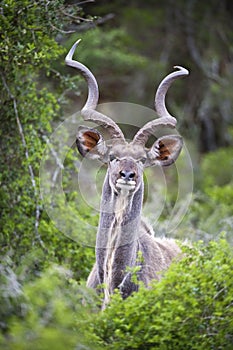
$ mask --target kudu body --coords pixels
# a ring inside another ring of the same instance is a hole
[[[159,279],[162,271],[168,268],[173,258],[179,254],[180,250],[174,240],[163,238],[155,238],[153,230],[141,217],[144,190],[143,171],[145,167],[157,165],[164,166],[172,164],[178,156],[182,147],[182,137],[175,135],[161,136],[149,149],[145,145],[149,138],[158,127],[166,127],[175,128],[176,119],[170,115],[165,106],[165,95],[170,85],[175,79],[187,75],[188,71],[181,67],[174,67],[179,69],[165,77],[159,86],[155,98],[155,108],[159,117],[145,124],[136,134],[131,142],[126,142],[123,133],[117,124],[107,116],[96,111],[99,96],[97,83],[95,78],[88,68],[73,59],[73,55],[78,42],[76,42],[69,52],[66,58],[66,64],[78,69],[85,78],[88,84],[88,96],[87,101],[81,112],[84,120],[94,122],[107,130],[111,138],[107,143],[98,131],[92,128],[79,127],[77,135],[77,147],[82,156],[87,156],[91,158],[97,158],[108,165],[107,173],[103,184],[99,223],[96,242],[96,261],[87,281],[87,286],[97,289],[100,284],[104,294],[103,308],[109,302],[110,296],[116,288],[120,289],[123,299],[139,288],[132,280],[132,271],[134,267],[139,281],[143,281],[147,286],[152,279]]]

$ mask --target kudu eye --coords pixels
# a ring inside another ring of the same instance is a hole
[[[141,163],[144,164],[145,164],[145,163],[147,159],[148,158],[144,157],[140,159]]]
[[[116,160],[116,156],[112,154],[109,155],[110,162],[114,160]]]

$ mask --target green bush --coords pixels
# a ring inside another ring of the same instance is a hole
[[[206,242],[210,240],[219,237],[219,232],[224,231],[226,232],[226,238],[232,243],[233,201],[233,181],[232,177],[233,171],[233,166],[232,157],[233,149],[229,147],[220,149],[214,152],[209,153],[203,156],[200,163],[199,170],[198,179],[194,189],[193,198],[187,214],[177,231],[177,237],[188,237],[193,240],[203,239]]]
[[[104,313],[99,311],[100,300],[93,291],[87,289],[81,284],[74,280],[71,271],[61,266],[53,265],[42,272],[35,278],[21,284],[22,275],[27,273],[26,269],[21,271],[21,275],[16,275],[10,267],[9,257],[1,267],[1,319],[5,320],[5,327],[0,338],[0,347],[6,349],[32,349],[45,350],[54,347],[61,350],[68,348],[73,349],[146,349],[222,349],[227,350],[232,348],[233,336],[233,274],[232,270],[233,258],[232,249],[226,239],[222,238],[218,241],[212,241],[206,246],[201,242],[191,247],[184,247],[184,257],[179,262],[175,262],[163,276],[160,282],[154,281],[148,290],[142,284],[139,291],[123,301],[120,294],[116,292]],[[25,267],[30,265],[28,260]]]
[[[88,321],[95,310],[95,305],[98,305],[95,294],[87,291],[84,286],[80,285],[73,279],[70,271],[56,265],[53,265],[41,274],[41,276],[32,282],[26,283],[23,288],[20,288],[20,294],[21,298],[17,297],[17,308],[21,310],[9,320],[9,328],[4,337],[0,338],[0,345],[5,349],[12,349],[23,350],[30,349],[43,350],[55,348],[59,350],[68,349],[97,349],[90,345],[85,335],[85,325]]]
[[[114,295],[111,303],[104,313],[100,314],[92,325],[94,335],[93,340],[107,349],[167,349],[232,349],[233,335],[233,274],[232,270],[233,258],[232,249],[226,241],[222,239],[217,242],[210,242],[208,246],[200,245],[194,248],[186,248],[184,258],[178,263],[173,265],[165,275],[161,281],[152,283],[151,288],[147,289],[142,286],[139,292],[134,294],[123,302],[119,294]]]
[[[54,71],[55,62],[60,61],[65,67],[63,54],[68,51],[57,42],[57,34],[61,31],[71,22],[70,15],[65,15],[66,5],[63,0],[39,1],[18,0],[20,1],[3,0],[1,4],[0,29],[0,98],[1,102],[0,111],[1,118],[0,145],[1,152],[0,165],[0,199],[1,214],[0,219],[0,255],[11,257],[11,268],[17,276],[19,268],[25,267],[25,262],[28,261],[26,280],[32,279],[45,267],[52,263],[56,263],[66,265],[74,271],[76,279],[86,278],[93,262],[94,251],[83,247],[79,239],[79,244],[61,234],[44,211],[39,188],[39,169],[43,153],[55,124],[59,121],[63,112],[61,108],[64,100],[60,95],[66,89],[74,86],[74,82],[66,76]],[[82,228],[73,226],[76,236],[88,234],[87,227]],[[69,14],[83,14],[82,10],[77,6],[68,6]],[[70,157],[67,172],[73,171],[76,154],[75,159]],[[79,213],[72,200],[74,216]],[[86,212],[86,217],[90,216],[90,210]]]
[[[216,152],[211,152],[207,154],[202,158],[200,167],[201,173],[201,185],[204,190],[212,186],[222,186],[227,184],[233,180],[233,160],[232,156],[233,150],[231,146],[227,148],[221,148],[215,151]]]

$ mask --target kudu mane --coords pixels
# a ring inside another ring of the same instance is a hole
[[[131,142],[126,142],[123,132],[115,122],[103,114],[96,111],[99,97],[98,85],[94,76],[87,67],[72,59],[75,49],[79,42],[78,40],[70,50],[66,58],[66,64],[75,68],[84,76],[88,85],[88,98],[81,112],[84,120],[94,122],[107,130],[111,140],[110,145],[105,142],[100,132],[91,128],[79,126],[76,142],[81,155],[91,158],[97,158],[108,165],[108,169],[103,185],[100,209],[100,217],[96,241],[96,262],[88,278],[87,285],[92,288],[102,290],[104,294],[103,309],[109,301],[111,295],[117,287],[124,298],[128,297],[132,292],[138,290],[138,285],[132,281],[132,268],[137,267],[137,278],[147,286],[152,279],[160,279],[162,271],[168,268],[173,258],[180,254],[180,249],[173,239],[161,238],[155,238],[153,230],[141,216],[144,189],[143,178],[143,171],[145,167],[156,165],[166,166],[172,164],[178,156],[182,147],[182,137],[175,135],[161,136],[149,149],[145,146],[150,136],[160,127],[176,128],[176,119],[166,110],[165,99],[166,93],[172,82],[178,78],[189,74],[185,68],[176,65],[177,70],[171,73],[163,79],[158,88],[155,97],[155,109],[159,117],[145,124],[136,134]]]

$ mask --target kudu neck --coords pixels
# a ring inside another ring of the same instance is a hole
[[[124,193],[122,192],[115,192],[110,185],[109,180],[109,173],[107,172],[103,186],[100,213],[100,218],[97,239],[97,247],[102,248],[111,248],[109,245],[111,241],[109,238],[115,236],[116,238],[112,245],[123,245],[131,243],[137,239],[138,230],[141,220],[141,215],[143,199],[144,186],[142,182],[138,189],[133,193],[129,191]]]

